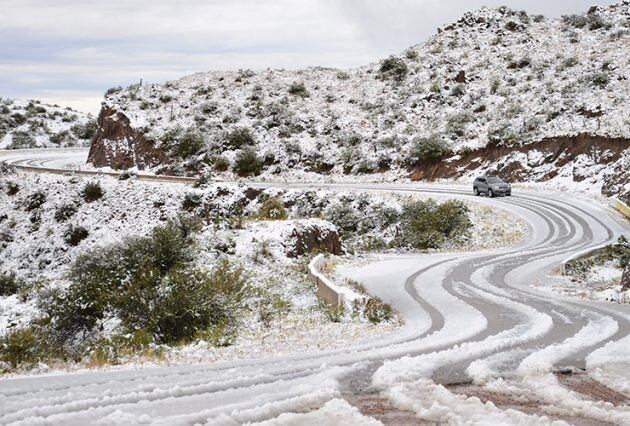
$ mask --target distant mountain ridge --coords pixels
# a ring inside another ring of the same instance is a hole
[[[88,146],[96,130],[96,119],[89,114],[74,110],[69,107],[47,104],[37,100],[20,101],[11,99],[0,98],[0,149],[16,149],[62,147]]]
[[[625,1],[606,7],[592,7],[587,13],[551,19],[503,7],[468,12],[457,22],[441,27],[431,39],[377,63],[349,70],[314,67],[297,71],[278,70],[198,73],[172,82],[109,89],[104,101],[89,159],[96,166],[151,168],[163,173],[196,174],[210,167],[217,173],[302,175],[310,173],[341,175],[384,173],[391,177],[459,178],[485,171],[498,172],[518,180],[551,180],[573,181],[599,188],[605,180],[614,184],[601,189],[609,193],[625,192],[629,183],[630,98],[630,3]]]

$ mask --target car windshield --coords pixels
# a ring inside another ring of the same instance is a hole
[[[504,183],[504,182],[501,178],[497,177],[488,177],[487,180],[487,182],[493,184],[500,183]]]

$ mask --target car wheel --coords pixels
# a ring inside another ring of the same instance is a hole
[[[480,195],[479,190],[475,187],[474,186],[473,191],[475,196],[479,196]]]
[[[488,193],[488,197],[492,198],[493,196],[494,198],[494,194],[491,188],[490,190],[489,188]]]

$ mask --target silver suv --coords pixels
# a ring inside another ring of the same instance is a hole
[[[473,191],[475,195],[486,194],[490,197],[500,195],[511,196],[511,188],[510,184],[504,181],[500,178],[496,176],[480,176],[475,179],[473,185]]]

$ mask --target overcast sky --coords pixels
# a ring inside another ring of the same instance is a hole
[[[484,6],[504,5],[552,17],[585,11],[593,4],[612,4],[610,0],[327,0],[106,0],[0,0],[0,97],[35,98],[70,106],[89,112],[98,112],[103,92],[111,86],[125,86],[141,80],[152,82],[174,79],[196,71],[237,69],[296,68],[312,65],[351,67],[371,62],[425,40],[441,25],[457,19],[465,12]]]

